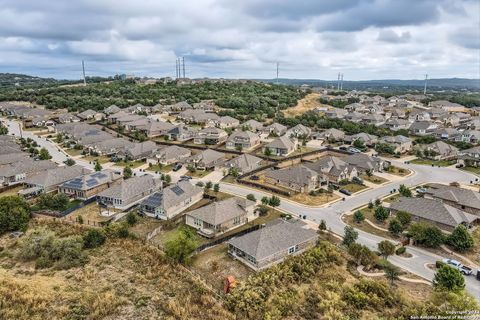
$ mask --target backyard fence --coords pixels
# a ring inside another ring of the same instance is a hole
[[[261,225],[255,225],[253,226],[233,234],[220,238],[205,244],[201,245],[195,249],[195,252],[198,253],[209,248],[225,242],[235,237],[244,235],[259,229],[263,226]]]

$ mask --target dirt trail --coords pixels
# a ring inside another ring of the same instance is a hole
[[[317,93],[311,93],[307,95],[303,98],[304,99],[299,100],[296,106],[288,109],[284,111],[284,115],[287,117],[292,117],[305,113],[305,112],[313,109],[322,105],[318,100],[321,94]]]

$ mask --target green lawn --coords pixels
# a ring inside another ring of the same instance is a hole
[[[103,156],[96,157],[94,156],[85,156],[81,158],[82,160],[90,162],[94,162],[98,161],[101,165],[102,164],[110,162],[110,158]]]
[[[147,171],[158,172],[167,173],[171,171],[173,165],[152,165],[150,168],[150,166],[146,169]]]
[[[464,167],[460,169],[466,171],[473,173],[477,175],[480,175],[480,167]]]
[[[388,170],[386,171],[390,174],[397,175],[402,177],[407,175],[410,174],[410,170],[396,167],[394,166],[389,166]]]
[[[74,149],[66,149],[65,152],[72,157],[77,156],[82,154],[82,150]]]
[[[196,170],[193,172],[188,171],[186,174],[186,175],[197,178],[201,178],[204,177],[214,171],[206,170]]]
[[[137,168],[145,164],[145,162],[141,161],[126,161],[128,162],[122,161],[120,161],[115,163],[115,166],[123,167],[130,166],[132,169]]]
[[[409,162],[413,164],[435,166],[444,167],[452,165],[456,163],[456,161],[452,160],[449,161],[445,160],[438,160],[422,159],[418,158]]]
[[[361,175],[361,178],[366,181],[368,181],[375,184],[381,184],[387,182],[388,180],[386,179],[375,175],[369,176],[365,174],[366,175]]]
[[[341,186],[340,185],[340,189],[344,189],[352,193],[352,194],[359,191],[363,190],[367,188],[366,186],[354,183],[349,183],[349,184]]]

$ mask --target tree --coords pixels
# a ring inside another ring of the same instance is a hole
[[[164,176],[164,180],[166,184],[170,184],[172,179],[170,175],[169,176],[168,174]]]
[[[97,160],[95,164],[94,170],[97,171],[97,172],[102,170],[102,167],[98,160]]]
[[[265,196],[261,199],[262,204],[267,205],[269,204],[269,198]]]
[[[208,190],[210,190],[212,188],[213,184],[211,181],[208,181],[205,185],[205,189]]]
[[[358,149],[363,151],[364,150],[366,149],[365,145],[363,141],[359,139],[358,139],[353,142],[353,146]]]
[[[474,246],[474,240],[473,238],[466,228],[462,225],[458,225],[448,237],[446,242],[450,245],[456,250],[462,252],[467,250]]]
[[[357,265],[362,265],[368,268],[368,269],[375,265],[378,259],[377,255],[367,247],[363,245],[357,243],[353,243],[349,245],[348,249],[348,253],[354,258]]]
[[[135,225],[138,220],[137,215],[132,211],[131,211],[127,213],[126,222],[127,220],[128,225],[132,226]]]
[[[87,231],[83,236],[84,248],[95,248],[100,246],[105,242],[106,238],[105,234],[104,234],[103,230],[92,228]]]
[[[319,226],[318,227],[318,233],[323,233],[327,228],[327,226],[325,220],[322,219],[320,222]]]
[[[188,164],[187,167],[188,172],[193,173],[197,170],[196,169],[192,164]]]
[[[389,232],[390,232],[395,235],[399,235],[403,230],[403,226],[400,221],[396,218],[390,221],[388,228]]]
[[[132,169],[128,165],[124,167],[123,171],[123,175],[124,179],[128,179],[132,177],[133,173]]]
[[[371,169],[367,169],[369,170],[366,170],[366,174],[368,177],[372,177],[373,173]]]
[[[235,178],[236,178],[240,175],[239,174],[238,168],[233,167],[229,169],[229,175],[230,175]]]
[[[348,247],[357,240],[358,236],[358,232],[352,227],[347,225],[344,229],[344,233],[343,244]]]
[[[43,148],[41,148],[39,152],[39,159],[42,160],[47,160],[52,158],[47,149]]]
[[[374,217],[375,217],[377,221],[384,222],[389,216],[389,210],[382,206],[378,206],[375,210],[374,213]]]
[[[218,193],[220,189],[220,185],[217,183],[213,185],[213,191],[216,193]]]
[[[254,195],[253,194],[249,194],[246,196],[247,200],[254,201],[256,201],[256,199]]]
[[[423,223],[414,223],[409,227],[408,232],[412,237],[415,241],[426,246],[434,248],[439,246],[445,242],[445,238],[441,230],[434,226],[430,226]]]
[[[22,198],[18,196],[5,196],[0,198],[0,234],[7,232],[20,230],[25,231],[28,225],[30,218],[30,208],[27,202]]]
[[[357,212],[356,210],[353,216],[354,220],[356,223],[360,223],[365,220],[365,216],[364,215],[361,211],[357,210]]]
[[[465,287],[465,280],[463,276],[460,271],[448,265],[444,264],[436,272],[433,280],[433,284],[436,290],[445,291],[443,290],[457,292],[463,290]]]
[[[71,159],[73,158],[68,158],[65,162],[66,165],[68,166],[72,166],[76,164],[75,160]]]
[[[272,154],[272,152],[270,148],[266,147],[264,150],[264,155],[268,157],[270,157]]]
[[[195,233],[185,228],[179,232],[177,236],[170,240],[165,243],[165,252],[168,257],[177,262],[183,264],[189,264],[191,255],[197,247],[198,243]]]
[[[412,193],[410,189],[403,184],[402,183],[399,187],[399,191],[400,195],[404,196],[405,197],[412,197]]]
[[[280,198],[276,196],[272,196],[269,200],[269,205],[273,207],[275,207],[279,206],[281,202]]]
[[[403,227],[407,226],[411,221],[411,214],[407,212],[403,211],[400,211],[396,213],[396,217],[400,223],[401,223]]]
[[[384,267],[385,276],[390,282],[391,286],[393,286],[395,280],[399,280],[400,270],[398,267],[390,263],[387,263]]]
[[[389,257],[387,256],[393,255],[395,252],[395,245],[391,242],[387,240],[384,240],[379,243],[378,244],[378,249],[381,255],[386,259]]]

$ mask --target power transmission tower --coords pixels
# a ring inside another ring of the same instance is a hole
[[[340,90],[340,73],[338,73],[337,78],[337,90]]]
[[[185,61],[184,57],[182,57],[183,67],[183,78],[185,78]]]
[[[426,95],[427,86],[428,74],[425,74],[425,78],[424,89],[424,93],[422,94]]]
[[[84,60],[82,60],[82,64],[83,76],[84,86],[86,86],[86,80],[85,71]]]
[[[276,65],[276,84],[279,84],[279,62],[277,62]]]
[[[341,76],[340,89],[341,90],[343,90],[343,78],[344,74],[342,72]]]
[[[178,79],[178,59],[176,59],[176,63],[175,70],[176,73],[175,78]]]

